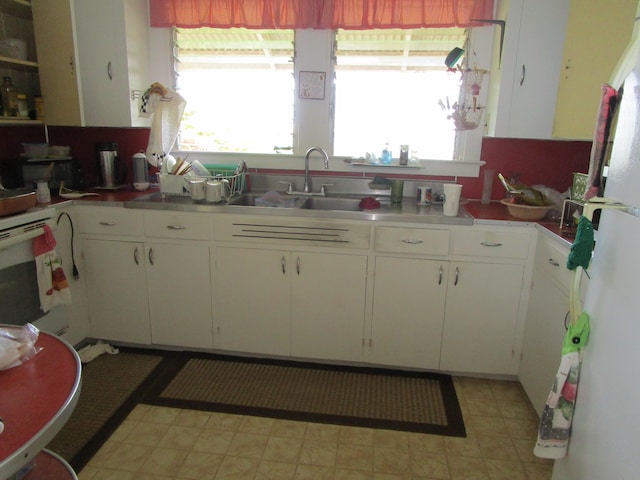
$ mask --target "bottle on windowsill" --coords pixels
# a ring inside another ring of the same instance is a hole
[[[390,143],[386,142],[381,157],[381,163],[384,165],[390,165],[392,161],[392,154],[390,150],[389,149],[389,144]]]

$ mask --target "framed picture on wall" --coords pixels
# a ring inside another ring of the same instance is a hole
[[[304,99],[324,99],[325,95],[325,84],[326,72],[301,71],[299,75],[299,98]]]

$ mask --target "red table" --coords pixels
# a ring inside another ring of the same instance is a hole
[[[40,332],[36,346],[43,348],[34,357],[19,366],[0,372],[0,416],[4,424],[4,432],[0,434],[0,479],[8,478],[36,457],[33,473],[46,467],[51,470],[53,463],[61,463],[67,472],[67,476],[47,477],[59,479],[76,477],[63,459],[48,451],[41,452],[67,421],[76,405],[80,393],[81,371],[80,359],[74,349],[64,340],[54,335]]]

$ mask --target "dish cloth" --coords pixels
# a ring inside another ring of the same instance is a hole
[[[359,206],[361,209],[366,210],[371,210],[375,209],[380,208],[381,204],[381,203],[374,198],[372,197],[365,197],[360,201]]]
[[[177,92],[170,90],[156,81],[140,96],[139,115],[143,117],[149,117],[153,115],[146,155],[149,163],[157,167],[162,158],[169,154],[176,140],[180,124],[186,104],[185,100]]]
[[[60,304],[71,304],[71,294],[66,276],[62,267],[62,264],[55,250],[56,242],[50,227],[46,224],[43,228],[44,234],[34,238],[33,246],[36,265],[36,269],[40,302],[43,312],[47,312],[54,306]]]
[[[537,440],[533,454],[541,458],[558,459],[566,456],[571,432],[572,420],[577,396],[582,350],[587,343],[590,331],[589,315],[582,311],[580,303],[580,281],[582,272],[588,268],[594,243],[594,234],[591,220],[583,215],[579,220],[577,233],[567,261],[567,269],[575,271],[570,291],[570,314],[571,320],[563,344],[561,362],[553,385],[541,415]]]
[[[576,323],[569,326],[563,345],[563,354],[556,378],[541,415],[537,440],[534,449],[534,455],[541,458],[558,459],[566,456],[570,437],[572,421],[577,394],[581,360],[581,350],[587,343],[590,331],[589,316],[583,312]]]

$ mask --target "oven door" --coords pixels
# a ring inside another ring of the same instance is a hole
[[[27,239],[9,246],[3,246],[0,242],[0,318],[4,324],[21,325],[32,323],[40,330],[59,335],[65,332],[68,328],[68,305],[57,305],[45,313],[41,310],[37,282],[35,258],[33,252],[33,239]]]

